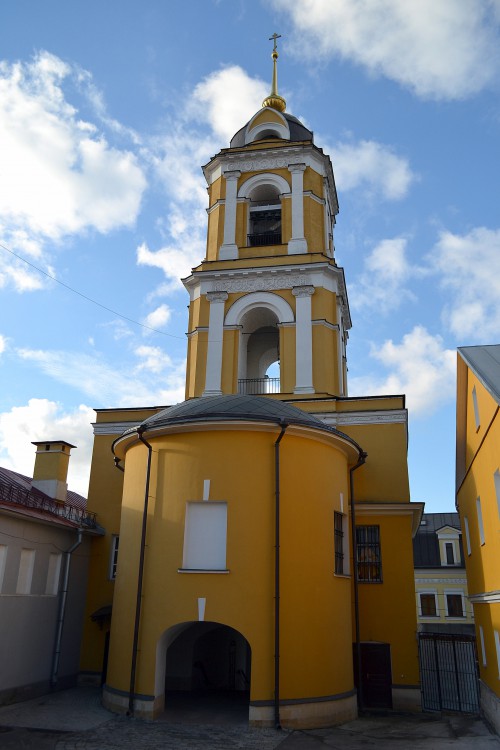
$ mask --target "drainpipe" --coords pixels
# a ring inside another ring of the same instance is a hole
[[[114,458],[114,462],[115,468],[119,469],[123,474],[125,471],[125,470],[120,464],[120,458],[116,456]]]
[[[280,704],[280,443],[288,426],[288,424],[283,421],[279,423],[281,427],[281,431],[277,439],[274,444],[275,458],[275,678],[274,701],[274,717],[276,729],[281,729],[279,708]]]
[[[137,591],[132,654],[129,695],[129,704],[127,716],[133,716],[134,712],[134,701],[136,674],[139,632],[141,611],[144,564],[147,523],[147,518],[151,464],[152,456],[152,446],[142,437],[142,430],[138,429],[137,433],[139,440],[148,448],[148,456],[144,503],[142,525],[140,551]]]
[[[52,668],[50,682],[51,689],[55,689],[58,681],[58,673],[61,648],[62,634],[65,616],[69,578],[70,566],[72,553],[79,547],[82,541],[82,531],[79,527],[77,530],[77,541],[65,552],[64,563],[63,580],[60,597],[55,642],[53,655]]]
[[[350,488],[351,510],[351,535],[352,541],[354,576],[353,580],[354,584],[354,605],[355,627],[355,647],[357,667],[358,706],[361,711],[364,707],[362,689],[362,678],[361,659],[360,636],[359,605],[358,584],[357,549],[356,542],[356,519],[354,490],[353,473],[365,463],[368,454],[361,450],[358,461],[350,470]]]

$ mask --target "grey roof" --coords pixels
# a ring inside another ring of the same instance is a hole
[[[28,493],[34,491],[41,496],[47,497],[47,502],[56,502],[39,490],[33,490],[32,485],[32,478],[0,466],[0,483],[13,485]],[[68,504],[85,510],[87,503],[87,499],[79,494],[68,489],[67,492],[66,501]]]
[[[138,429],[142,431],[175,424],[195,422],[238,420],[259,421],[268,421],[280,424],[288,424],[301,425],[325,431],[343,437],[359,450],[359,446],[348,436],[324,423],[321,419],[294,406],[276,399],[257,396],[243,395],[223,395],[194,398],[163,410],[141,424]]]
[[[439,513],[423,514],[420,525],[413,540],[414,564],[414,568],[426,568],[441,567],[441,560],[438,537],[436,532],[445,526],[449,526],[460,530],[460,523],[459,514],[455,512],[448,513]],[[463,552],[460,538],[459,543],[462,565],[456,567],[463,567]]]
[[[459,354],[496,401],[500,404],[500,345],[482,345],[478,346],[460,347],[458,350]]]
[[[287,113],[283,113],[284,118],[287,120],[290,132],[290,141],[313,141],[313,132],[309,130],[295,117]],[[239,148],[245,146],[245,131],[248,125],[248,121],[232,138],[230,144],[230,148]]]

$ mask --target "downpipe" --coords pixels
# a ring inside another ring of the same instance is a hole
[[[274,444],[275,460],[275,646],[274,669],[274,718],[275,728],[281,730],[280,713],[280,443],[288,426],[286,422],[280,422],[281,431],[277,439]]]
[[[364,705],[362,691],[361,647],[360,642],[360,628],[358,578],[357,553],[356,536],[356,510],[353,475],[355,471],[365,464],[367,456],[367,452],[361,451],[358,462],[349,470],[351,510],[351,540],[354,574],[353,578],[354,594],[355,639],[357,684],[358,709],[364,711]]]
[[[50,682],[50,686],[52,690],[56,688],[58,680],[58,675],[61,649],[62,635],[65,617],[71,559],[72,554],[80,545],[82,541],[82,531],[79,527],[77,530],[77,540],[65,553],[64,562],[63,581],[60,596],[54,649]]]
[[[146,480],[143,512],[141,536],[138,577],[136,603],[134,629],[131,666],[129,693],[129,700],[127,716],[134,716],[134,704],[138,646],[142,599],[142,592],[147,524],[147,519],[152,453],[152,446],[143,438],[142,431],[137,430],[139,440],[148,448],[148,454]]]

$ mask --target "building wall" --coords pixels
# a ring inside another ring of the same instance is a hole
[[[483,684],[482,695],[482,705],[487,717],[500,733],[500,594],[500,547],[499,543],[500,525],[500,501],[498,495],[500,488],[495,486],[495,473],[500,469],[500,421],[498,417],[498,404],[482,384],[479,378],[468,368],[464,372],[465,364],[459,359],[459,383],[463,383],[463,389],[459,389],[457,412],[463,414],[465,427],[457,425],[457,467],[460,471],[457,492],[457,501],[462,526],[469,595],[473,604],[479,657],[480,678]],[[479,420],[475,417],[473,392],[474,388]]]
[[[3,512],[0,533],[0,550],[3,574],[0,578],[0,641],[2,645],[2,666],[0,670],[0,703],[8,703],[30,698],[48,691],[52,669],[59,601],[59,590],[65,551],[77,541],[76,530],[58,527],[52,523],[40,523],[22,515]],[[79,667],[79,658],[89,554],[89,540],[85,538],[72,555],[66,610],[57,683],[63,688],[76,683]],[[52,565],[60,571],[57,576],[51,573],[50,555],[57,556],[59,567],[55,564],[56,558],[52,558]],[[32,568],[32,575],[23,576],[20,568]],[[28,557],[32,557],[32,565],[26,565]]]
[[[198,598],[206,599],[205,620],[226,624],[244,635],[252,650],[251,704],[263,701],[272,706],[274,686],[274,443],[280,431],[276,428],[218,429],[213,424],[209,430],[152,438],[154,448],[142,606],[140,644],[136,692],[151,698],[150,712],[157,713],[162,707],[163,682],[157,674],[165,665],[158,662],[158,646],[167,630],[182,623],[198,621]],[[348,493],[346,457],[330,440],[300,435],[291,427],[281,442],[281,694],[282,701],[351,694],[353,690],[350,579],[334,575],[334,538],[333,515]],[[148,455],[144,445],[135,445],[127,453],[120,540],[128,554],[119,561],[112,620],[109,670],[105,695],[109,703],[117,693],[126,696],[129,687],[140,532],[144,494],[144,469]],[[227,573],[179,573],[183,563],[184,523],[187,501],[201,501],[205,479],[210,479],[210,502],[227,501]]]

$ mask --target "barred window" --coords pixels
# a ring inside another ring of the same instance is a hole
[[[336,511],[334,513],[334,537],[335,559],[335,573],[340,575],[344,574],[344,541],[343,518],[343,514]]]
[[[380,549],[380,527],[377,524],[368,526],[356,526],[356,555],[357,573],[358,581],[363,582],[382,582],[381,550]]]

